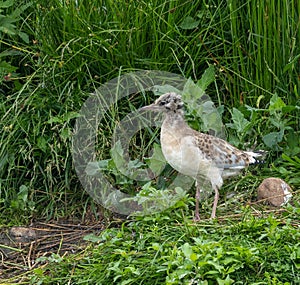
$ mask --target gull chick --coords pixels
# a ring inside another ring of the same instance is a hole
[[[224,140],[204,133],[198,132],[189,127],[184,119],[183,104],[181,96],[173,92],[161,95],[153,104],[141,108],[141,110],[148,110],[166,113],[161,128],[160,139],[163,154],[166,160],[174,169],[183,174],[192,177],[196,182],[196,188],[195,221],[200,220],[199,211],[199,201],[200,197],[201,181],[209,181],[215,193],[211,217],[216,218],[216,210],[219,197],[219,190],[223,183],[223,179],[232,176],[236,175],[243,169],[249,165],[259,163],[257,159],[262,156],[262,152],[243,151],[236,148]]]

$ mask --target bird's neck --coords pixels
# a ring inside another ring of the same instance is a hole
[[[179,110],[176,112],[167,112],[165,118],[163,122],[162,129],[168,130],[170,132],[172,131],[177,132],[188,126],[184,119],[184,116],[183,111]]]

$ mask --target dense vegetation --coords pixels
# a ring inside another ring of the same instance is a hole
[[[128,72],[140,69],[168,71],[179,74],[200,84],[206,69],[215,77],[205,90],[217,107],[227,128],[227,140],[239,147],[264,149],[268,151],[265,166],[255,168],[225,185],[222,194],[223,200],[226,192],[238,192],[238,198],[220,205],[220,223],[205,221],[196,226],[191,223],[193,200],[184,196],[179,204],[166,212],[126,223],[119,229],[109,229],[101,235],[96,246],[78,255],[55,260],[48,268],[48,278],[41,267],[30,275],[32,284],[76,284],[84,283],[101,284],[300,284],[299,270],[300,258],[299,248],[300,126],[300,83],[299,79],[300,61],[300,6],[299,1],[223,1],[164,1],[86,0],[80,1],[8,0],[0,2],[0,111],[1,115],[0,156],[0,225],[25,224],[34,218],[51,219],[74,217],[84,220],[87,208],[98,210],[92,199],[84,192],[72,165],[71,146],[73,127],[79,111],[89,94],[106,82]],[[254,200],[256,186],[265,178],[270,176],[281,177],[292,186],[294,193],[292,205],[287,206],[286,212],[256,217],[261,208],[244,207],[246,201]],[[116,124],[131,110],[151,102],[156,97],[151,93],[146,100],[143,93],[121,101],[107,112],[106,123],[97,132],[102,144],[97,151],[100,159],[110,159],[111,140]],[[125,179],[117,179],[116,168],[111,162],[107,172],[119,186],[129,191],[141,187]],[[143,148],[148,146],[149,132],[134,140],[133,155],[139,156]],[[195,114],[188,113],[190,122]]]

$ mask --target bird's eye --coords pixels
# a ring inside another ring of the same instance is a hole
[[[161,101],[159,104],[161,106],[163,106],[167,103],[165,101]]]

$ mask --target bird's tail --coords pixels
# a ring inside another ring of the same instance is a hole
[[[265,160],[264,160],[268,152],[263,150],[259,150],[257,151],[248,151],[244,152],[247,153],[249,155],[250,159],[250,164],[260,164],[265,163]]]

